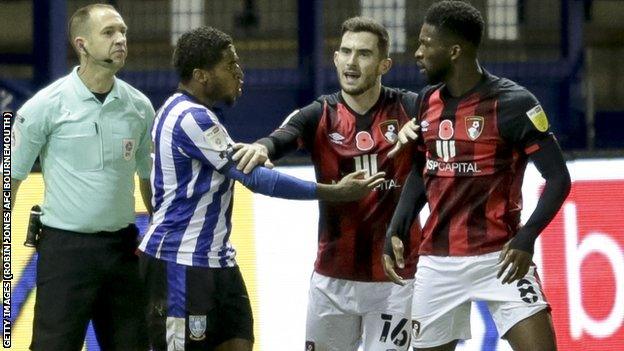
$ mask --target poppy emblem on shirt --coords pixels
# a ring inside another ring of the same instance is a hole
[[[197,341],[205,339],[206,335],[205,335],[207,323],[207,319],[206,315],[189,315],[189,329],[190,333],[189,338],[192,340]]]
[[[374,141],[372,137],[369,132],[363,131],[361,131],[356,134],[356,146],[359,150],[363,151],[367,151],[373,148],[374,144]]]
[[[449,120],[444,120],[440,123],[439,128],[439,138],[443,140],[448,140],[452,138],[454,133],[453,123]]]
[[[136,144],[135,139],[123,139],[122,142],[123,156],[124,160],[129,161],[131,160],[134,154]]]
[[[388,143],[392,144],[396,143],[398,137],[398,133],[399,127],[398,120],[392,119],[379,124],[380,131]]]
[[[473,141],[477,139],[481,134],[484,128],[484,118],[480,116],[470,116],[465,118],[466,131],[469,138]]]

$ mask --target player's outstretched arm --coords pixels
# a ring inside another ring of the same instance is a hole
[[[393,149],[389,152],[387,156],[391,158],[395,156],[403,147],[405,145],[409,143],[418,139],[418,131],[420,127],[417,123],[415,117],[407,123],[402,127],[398,134],[398,139]]]
[[[250,174],[246,174],[235,168],[233,161],[220,170],[221,173],[232,179],[238,181],[254,192],[269,196],[288,199],[307,200],[318,199],[328,201],[352,201],[361,198],[369,193],[384,180],[385,173],[381,172],[369,177],[363,177],[365,171],[354,172],[344,177],[341,181],[336,184],[318,184],[314,182],[306,181],[269,169],[262,167],[253,168]]]
[[[531,264],[535,242],[542,231],[556,215],[570,191],[571,182],[569,173],[559,145],[554,138],[550,139],[542,144],[539,150],[532,154],[530,158],[545,180],[544,189],[537,204],[536,208],[526,223],[510,241],[506,244],[501,252],[498,275],[499,279],[508,268],[507,273],[501,283],[510,283],[525,276]]]
[[[326,201],[353,201],[361,198],[365,196],[384,181],[385,172],[380,172],[365,178],[366,170],[359,170],[351,173],[342,178],[337,184],[318,184],[317,191],[318,199]]]

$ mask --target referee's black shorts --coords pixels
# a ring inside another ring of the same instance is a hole
[[[145,310],[146,305],[145,290],[140,279],[138,260],[136,253],[138,230],[133,224],[119,231],[88,234],[72,232],[48,227],[44,227],[37,247],[38,256],[37,269],[37,285],[31,349],[37,351],[77,351],[82,349],[88,324],[92,320],[98,342],[102,350],[148,350],[148,343],[146,333]]]
[[[216,268],[194,267],[159,260],[145,254],[140,254],[140,269],[147,288],[148,298],[148,326],[150,343],[154,351],[167,350],[212,350],[223,342],[233,339],[244,339],[253,342],[253,321],[251,307],[247,291],[239,267]]]

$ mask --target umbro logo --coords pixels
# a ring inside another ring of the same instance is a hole
[[[343,144],[343,140],[346,138],[337,132],[333,132],[328,135],[330,139],[331,142],[338,144]]]

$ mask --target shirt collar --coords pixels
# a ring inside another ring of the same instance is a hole
[[[91,99],[97,100],[93,93],[89,90],[81,79],[78,75],[78,70],[79,66],[75,66],[71,73],[71,79],[77,96],[83,101]],[[114,76],[114,81],[112,89],[109,95],[111,98],[118,99],[120,96],[119,86],[118,79]]]

